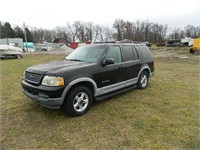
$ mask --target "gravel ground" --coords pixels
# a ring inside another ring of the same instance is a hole
[[[170,48],[166,47],[160,47],[158,48],[150,48],[151,51],[154,57],[167,58],[185,59],[187,59],[200,60],[200,54],[198,53],[193,54],[189,53],[189,47],[185,47],[183,48],[179,47],[173,48],[175,47],[168,47]]]

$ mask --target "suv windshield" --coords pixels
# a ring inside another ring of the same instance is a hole
[[[66,57],[65,59],[71,61],[80,61],[93,63],[97,62],[102,55],[105,50],[105,47],[99,46],[82,46],[84,47],[80,47],[75,50]]]

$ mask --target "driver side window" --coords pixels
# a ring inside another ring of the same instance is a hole
[[[114,62],[114,63],[118,63],[122,62],[121,51],[119,46],[113,46],[115,47],[110,47],[110,48],[107,53],[106,56],[106,58],[113,58]]]

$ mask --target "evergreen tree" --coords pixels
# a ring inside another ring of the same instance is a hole
[[[5,37],[3,38],[14,38],[15,36],[14,30],[12,28],[9,22],[5,22],[3,30],[3,34]]]
[[[14,28],[15,38],[22,38],[24,42],[25,40],[25,39],[23,31],[19,26],[17,26]]]
[[[29,42],[33,42],[33,37],[31,31],[27,28],[25,28],[27,37],[27,41]]]

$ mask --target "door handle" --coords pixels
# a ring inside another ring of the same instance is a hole
[[[125,67],[125,65],[121,65],[123,66],[120,66],[117,68],[121,69]]]

